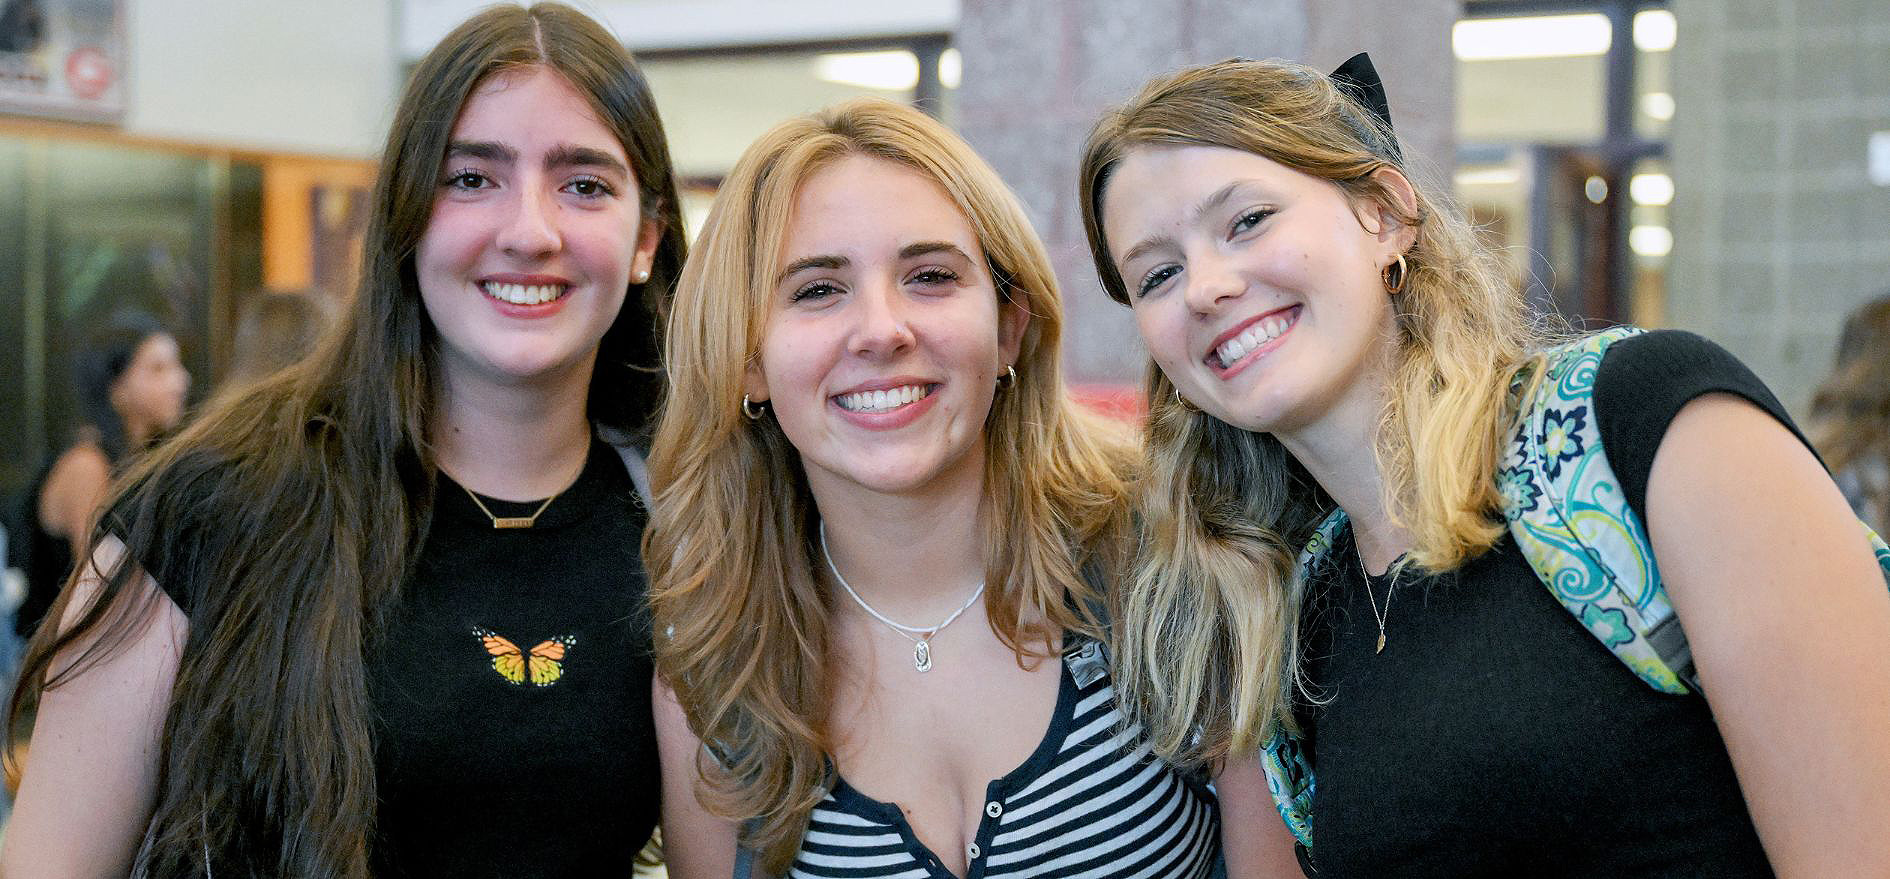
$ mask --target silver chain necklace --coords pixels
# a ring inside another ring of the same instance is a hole
[[[933,656],[929,641],[941,630],[956,620],[980,598],[986,587],[982,581],[962,605],[939,623],[928,626],[911,626],[892,620],[872,607],[850,586],[835,564],[828,547],[823,520],[818,525],[819,540],[827,567],[844,591],[855,601],[857,605],[878,621],[890,627],[904,637],[914,642],[913,660],[916,670],[923,673],[933,668]]]
[[[1392,596],[1398,581],[1398,573],[1395,569],[1395,564],[1388,570],[1391,580],[1387,590],[1387,597],[1383,613],[1379,611],[1373,590],[1371,576],[1366,568],[1362,553],[1355,544],[1363,581],[1379,632],[1376,644],[1375,655],[1383,652],[1386,644],[1386,622],[1391,604]]]

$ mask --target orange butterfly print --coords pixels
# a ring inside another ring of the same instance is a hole
[[[522,686],[528,682],[536,687],[547,687],[557,682],[563,675],[562,661],[577,639],[572,635],[564,635],[543,641],[525,652],[510,640],[484,628],[474,628],[473,633],[492,657],[491,664],[494,671],[511,684]]]

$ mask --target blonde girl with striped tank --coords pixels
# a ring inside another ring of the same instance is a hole
[[[724,184],[677,290],[666,345],[671,391],[653,443],[654,526],[647,534],[660,681],[656,700],[665,783],[664,826],[671,876],[722,878],[737,868],[736,841],[754,855],[758,873],[804,876],[1205,876],[1216,855],[1214,799],[1198,781],[1157,760],[1115,711],[1097,612],[1123,559],[1134,454],[1118,430],[1071,405],[1059,369],[1062,311],[1049,262],[1017,201],[985,163],[943,125],[904,105],[863,100],[783,123],[750,147]]]

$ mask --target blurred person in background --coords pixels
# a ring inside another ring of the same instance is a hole
[[[184,414],[190,376],[182,362],[176,338],[149,314],[128,311],[114,314],[92,335],[75,361],[76,396],[81,421],[70,444],[42,470],[27,492],[25,563],[28,590],[13,622],[17,635],[31,637],[72,570],[75,554],[86,549],[95,515],[113,474],[131,457],[179,425]]]
[[[627,876],[658,815],[659,780],[649,703],[652,677],[637,546],[643,524],[632,445],[659,397],[657,325],[685,249],[668,147],[647,83],[619,40],[569,6],[489,7],[454,30],[418,63],[397,106],[372,199],[359,289],[343,325],[308,359],[207,404],[200,417],[126,473],[83,557],[88,560],[27,650],[12,709],[38,703],[32,750],[0,859],[7,879],[107,877]]]
[[[783,123],[750,146],[724,184],[677,290],[667,352],[673,391],[652,445],[653,524],[646,540],[660,673],[657,715],[664,766],[664,840],[672,877],[694,879],[737,875],[1066,877],[1097,876],[1204,877],[1216,861],[1218,821],[1205,781],[1152,758],[1134,729],[1120,724],[1101,641],[1103,604],[1126,555],[1134,453],[1124,430],[1069,400],[1060,371],[1061,302],[1047,256],[1013,193],[957,135],[911,106],[864,99]],[[737,838],[758,863],[737,859]]]
[[[1844,493],[1860,517],[1881,534],[1890,531],[1890,294],[1865,303],[1849,314],[1842,328],[1834,372],[1815,391],[1812,408],[1815,440]]]
[[[335,321],[337,306],[326,293],[314,290],[297,292],[264,290],[253,293],[244,304],[233,334],[228,385],[234,387],[254,381],[293,364],[309,354],[323,335]]]

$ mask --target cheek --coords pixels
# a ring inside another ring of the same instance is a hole
[[[1162,303],[1146,303],[1135,308],[1133,313],[1139,334],[1152,358],[1166,370],[1187,359],[1187,340],[1185,327],[1171,309],[1164,308]]]
[[[777,401],[789,401],[790,408],[806,405],[806,401],[819,395],[819,387],[824,368],[818,334],[806,328],[784,326],[771,328],[762,348],[760,371],[771,397]]]

